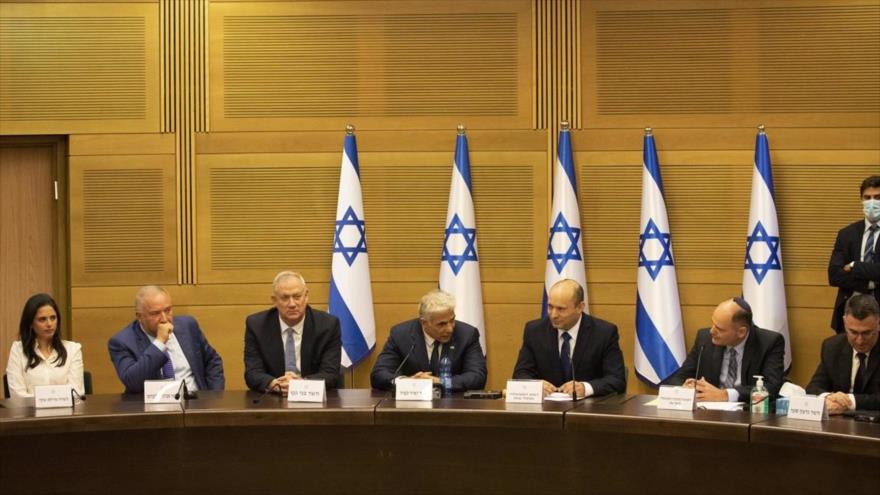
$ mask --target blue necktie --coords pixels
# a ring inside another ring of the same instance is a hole
[[[570,357],[571,349],[570,345],[571,335],[566,331],[562,333],[563,342],[560,353],[560,357],[563,374],[563,382],[571,381],[570,380],[572,376],[571,355]]]
[[[868,230],[868,236],[866,240],[864,251],[862,259],[863,262],[873,262],[875,259],[875,248],[874,250],[875,235],[879,227],[876,225],[872,225]]]
[[[287,328],[286,332],[285,353],[285,370],[299,374],[299,371],[296,365],[296,356],[295,343],[293,335],[293,328]]]
[[[173,364],[169,354],[167,350],[163,352],[166,358],[166,359],[162,367],[162,372],[163,378],[168,379],[174,379],[175,376]]]

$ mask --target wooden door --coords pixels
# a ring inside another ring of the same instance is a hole
[[[65,337],[70,336],[66,268],[66,227],[65,208],[60,206],[66,186],[61,173],[65,169],[65,139],[58,137],[1,137],[0,142],[0,368],[5,373],[10,346],[18,337],[19,320],[24,303],[30,295],[39,292],[51,293],[58,303],[62,313],[62,332]]]

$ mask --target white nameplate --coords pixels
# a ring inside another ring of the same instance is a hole
[[[183,391],[181,387],[181,380],[146,380],[144,383],[144,403],[149,404],[154,404],[177,403],[183,398]],[[178,399],[174,396],[179,393]]]
[[[797,396],[790,397],[788,417],[790,418],[813,421],[820,421],[827,418],[827,414],[825,410],[825,399],[822,397],[808,396]]]
[[[323,402],[325,397],[325,381],[322,379],[293,379],[288,382],[289,386],[288,393],[288,402]]]
[[[71,385],[47,385],[43,386],[34,386],[35,408],[41,408],[73,407],[73,403],[71,389]]]
[[[429,379],[398,378],[396,381],[396,391],[395,400],[424,401],[433,401],[433,380]]]
[[[658,409],[675,410],[693,411],[695,400],[695,389],[676,386],[660,386],[658,396]]]
[[[507,380],[507,387],[506,403],[523,403],[538,404],[543,402],[543,382],[540,380]]]

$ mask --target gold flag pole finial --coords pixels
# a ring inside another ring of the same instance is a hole
[[[757,127],[759,134],[765,134],[765,125],[763,124],[759,124]]]
[[[346,124],[345,129],[346,135],[353,135],[355,131],[355,127],[354,126],[350,124]]]
[[[561,120],[560,126],[562,131],[569,131],[570,129],[570,124],[568,120],[563,120],[562,122]]]
[[[645,127],[644,130],[646,136],[651,136],[653,131],[654,130],[650,127]]]
[[[457,127],[457,131],[458,135],[465,135],[466,133],[466,129],[464,125],[462,124],[458,124]]]

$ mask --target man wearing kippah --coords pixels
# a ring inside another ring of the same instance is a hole
[[[724,301],[717,306],[712,315],[712,326],[698,331],[694,345],[680,369],[663,382],[668,385],[682,385],[689,388],[696,388],[696,401],[735,402],[749,402],[752,389],[756,383],[755,375],[763,376],[763,381],[772,401],[777,396],[784,380],[784,337],[779,333],[759,328],[753,324],[751,307],[742,297],[736,297]]]

